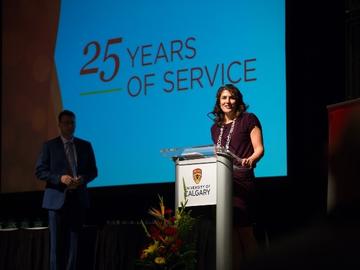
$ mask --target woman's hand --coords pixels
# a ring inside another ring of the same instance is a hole
[[[241,164],[243,167],[247,167],[252,168],[253,166],[254,164],[255,166],[255,160],[254,160],[250,157],[248,158],[243,158],[241,162]]]

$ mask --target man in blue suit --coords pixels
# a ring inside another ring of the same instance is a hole
[[[74,137],[75,127],[75,113],[65,110],[58,115],[58,124],[60,132],[60,136],[45,142],[36,164],[36,175],[38,179],[46,181],[46,185],[42,207],[48,209],[50,238],[50,270],[72,270],[77,269],[77,254],[79,233],[82,227],[84,220],[85,211],[89,206],[89,201],[87,189],[87,184],[97,177],[97,170],[94,152],[90,142]]]

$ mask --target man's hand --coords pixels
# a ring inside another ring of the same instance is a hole
[[[61,182],[67,186],[67,187],[71,189],[75,189],[79,187],[82,183],[82,177],[77,177],[75,178],[69,175],[62,175],[61,178]]]
[[[73,183],[74,178],[72,176],[68,175],[62,175],[60,181],[61,179],[61,183],[65,184],[67,186],[71,185],[72,181]]]
[[[76,189],[77,188],[81,185],[82,185],[82,178],[80,177],[75,177],[77,178],[72,178],[72,180],[69,186],[68,187],[72,189]]]

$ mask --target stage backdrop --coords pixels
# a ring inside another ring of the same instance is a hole
[[[13,98],[4,97],[9,107],[2,113],[3,143],[3,153],[8,159],[2,162],[2,177],[20,180],[25,175],[31,175],[32,181],[35,161],[42,141],[56,135],[56,115],[62,109],[69,109],[77,114],[77,136],[90,140],[95,150],[100,176],[92,183],[92,187],[146,183],[174,182],[174,170],[172,162],[160,154],[162,148],[184,147],[211,144],[210,129],[212,121],[207,114],[213,110],[217,88],[226,83],[233,83],[241,89],[250,112],[254,112],[262,123],[266,153],[256,169],[256,176],[262,177],[287,176],[286,115],[285,18],[285,0],[249,0],[233,1],[229,0],[193,1],[187,0],[176,2],[162,0],[156,1],[135,0],[129,1],[105,0],[67,0],[51,2],[40,0],[30,10],[23,1],[15,1],[21,8],[17,10],[13,1],[8,1],[8,20],[17,17],[15,24],[5,24],[5,36],[18,35],[13,39],[6,39],[5,50],[13,52],[5,64],[4,84],[16,89],[18,94],[7,92]],[[29,126],[23,127],[16,135],[32,141],[30,154],[24,155],[23,149],[28,148],[29,142],[24,142],[22,149],[14,138],[14,123],[22,121],[23,117],[31,117]],[[21,104],[25,110],[22,118],[15,109],[18,97],[22,90]],[[15,184],[3,184],[2,191],[15,191]],[[26,163],[25,174],[17,170],[20,163]],[[38,72],[33,76],[24,76],[31,70]],[[21,190],[32,190],[30,186],[22,186]],[[13,75],[12,66],[17,66],[18,71]],[[26,40],[35,46],[25,46]],[[9,114],[13,119],[10,125]]]
[[[209,131],[212,122],[207,115],[213,108],[217,88],[225,83],[234,83],[241,89],[250,110],[258,115],[263,125],[266,153],[257,170],[257,176],[281,176],[286,174],[285,39],[284,1],[217,1],[207,1],[206,5],[198,1],[182,1],[175,4],[168,1],[79,1],[63,0],[61,4],[61,10],[55,55],[56,65],[63,106],[75,111],[78,117],[77,135],[93,142],[99,166],[100,177],[90,185],[97,186],[174,181],[174,170],[170,161],[161,156],[160,149],[165,148],[212,144]]]

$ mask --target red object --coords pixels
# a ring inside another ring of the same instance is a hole
[[[350,113],[356,108],[360,109],[360,98],[357,99],[331,105],[328,106],[328,111],[329,133],[329,150],[331,151],[332,147],[334,147],[339,139],[342,135],[343,130],[348,120]]]

